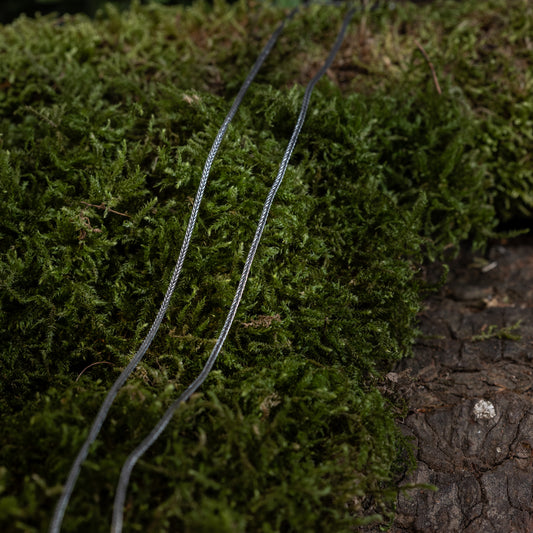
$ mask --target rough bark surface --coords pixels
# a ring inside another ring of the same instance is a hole
[[[408,402],[408,414],[400,423],[403,432],[415,441],[417,469],[403,478],[402,483],[436,485],[437,491],[417,489],[407,492],[399,498],[395,523],[391,529],[392,533],[421,532],[513,533],[533,531],[533,239],[522,238],[517,243],[493,245],[484,264],[473,256],[464,256],[452,267],[447,285],[436,295],[430,298],[420,316],[421,337],[416,346],[414,358],[404,360],[387,377],[390,386]]]

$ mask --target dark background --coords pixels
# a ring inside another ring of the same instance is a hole
[[[103,7],[107,3],[111,3],[121,9],[125,9],[130,5],[132,0],[0,0],[0,24],[7,24],[11,22],[23,13],[29,16],[33,16],[37,13],[46,14],[52,13],[65,14],[84,13],[92,17],[94,17],[98,9]],[[169,5],[191,5],[196,0],[140,0],[140,4],[147,4],[151,2]],[[269,1],[280,7],[293,7],[299,3],[303,3],[303,0],[261,0],[264,1]],[[433,0],[410,0],[416,3],[429,3]],[[231,4],[237,0],[226,0]],[[213,0],[205,0],[212,5]]]

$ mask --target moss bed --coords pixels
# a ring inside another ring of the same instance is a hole
[[[236,320],[219,360],[201,391],[178,411],[168,429],[134,470],[125,508],[126,531],[241,532],[347,532],[366,523],[390,524],[398,491],[398,474],[410,463],[409,448],[393,422],[402,412],[401,397],[391,401],[378,392],[380,380],[396,361],[411,354],[421,298],[431,287],[423,276],[423,264],[452,256],[462,242],[482,248],[502,223],[530,224],[533,208],[533,102],[532,4],[526,1],[470,0],[423,6],[405,3],[355,16],[334,65],[315,90],[305,125],[273,208]],[[107,391],[142,340],[159,307],[178,253],[205,158],[232,100],[263,44],[287,11],[258,2],[241,2],[231,6],[221,2],[189,8],[135,5],[123,14],[108,6],[93,21],[83,16],[21,18],[0,29],[0,480],[0,530],[5,531],[45,531],[72,462]],[[63,531],[107,531],[115,486],[122,462],[159,418],[165,408],[199,372],[224,321],[262,205],[296,121],[305,85],[325,58],[341,22],[345,9],[312,5],[290,22],[242,104],[216,159],[182,276],[157,338],[116,401],[83,469],[65,518]],[[439,91],[424,52],[435,68]]]

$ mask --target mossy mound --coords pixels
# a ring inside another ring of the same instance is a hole
[[[532,118],[532,107],[504,94],[505,105],[485,82],[490,76],[480,63],[476,79],[468,79],[461,51],[482,45],[461,40],[478,16],[477,3],[444,3],[439,9],[404,6],[356,16],[331,78],[319,83],[290,166],[271,213],[237,318],[220,358],[202,390],[179,410],[167,431],[134,471],[124,518],[129,531],[351,531],[355,525],[390,519],[398,488],[395,474],[404,467],[406,446],[393,424],[399,411],[378,393],[378,381],[393,362],[410,354],[424,280],[421,272],[424,262],[442,257],[465,240],[482,247],[500,219],[531,214],[531,163],[524,152]],[[177,257],[205,157],[240,83],[283,11],[242,3],[231,8],[219,2],[213,10],[201,5],[190,9],[138,6],[123,15],[110,7],[94,21],[81,17],[22,19],[0,29],[0,192],[1,234],[0,409],[3,427],[0,450],[0,518],[3,531],[44,531],[71,463],[106,392],[144,336],[160,304]],[[216,159],[189,254],[167,317],[146,357],[119,396],[81,474],[64,522],[64,531],[105,531],[109,526],[114,489],[122,462],[158,419],[166,405],[197,375],[223,323],[262,206],[296,120],[304,89],[290,80],[307,82],[329,47],[342,19],[342,10],[317,5],[301,13],[290,24],[242,105]],[[513,21],[513,47],[527,54],[523,3],[489,2],[485,6],[495,19]],[[422,40],[439,72],[446,66],[439,95],[426,62],[413,43],[413,35]],[[514,143],[501,150],[506,112],[522,126],[512,131]],[[457,58],[436,53],[445,39],[455,42]],[[531,96],[531,75],[524,71],[524,90]],[[520,165],[520,175],[509,172],[509,160]]]

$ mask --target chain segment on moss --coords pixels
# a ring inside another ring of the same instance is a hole
[[[340,32],[328,57],[318,72],[309,83],[306,89],[297,122],[287,148],[283,156],[277,176],[267,196],[259,221],[239,282],[238,287],[223,326],[216,343],[204,367],[196,379],[176,401],[172,403],[163,416],[150,433],[128,457],[122,468],[115,497],[112,529],[113,533],[121,533],[123,523],[123,511],[127,489],[132,470],[138,461],[155,442],[167,426],[179,406],[190,398],[203,383],[211,371],[228,335],[244,292],[253,261],[262,236],[273,201],[286,173],[287,167],[298,138],[306,116],[312,92],[316,84],[330,66],[340,47],[349,22],[355,11],[352,7],[348,12],[343,22]]]

